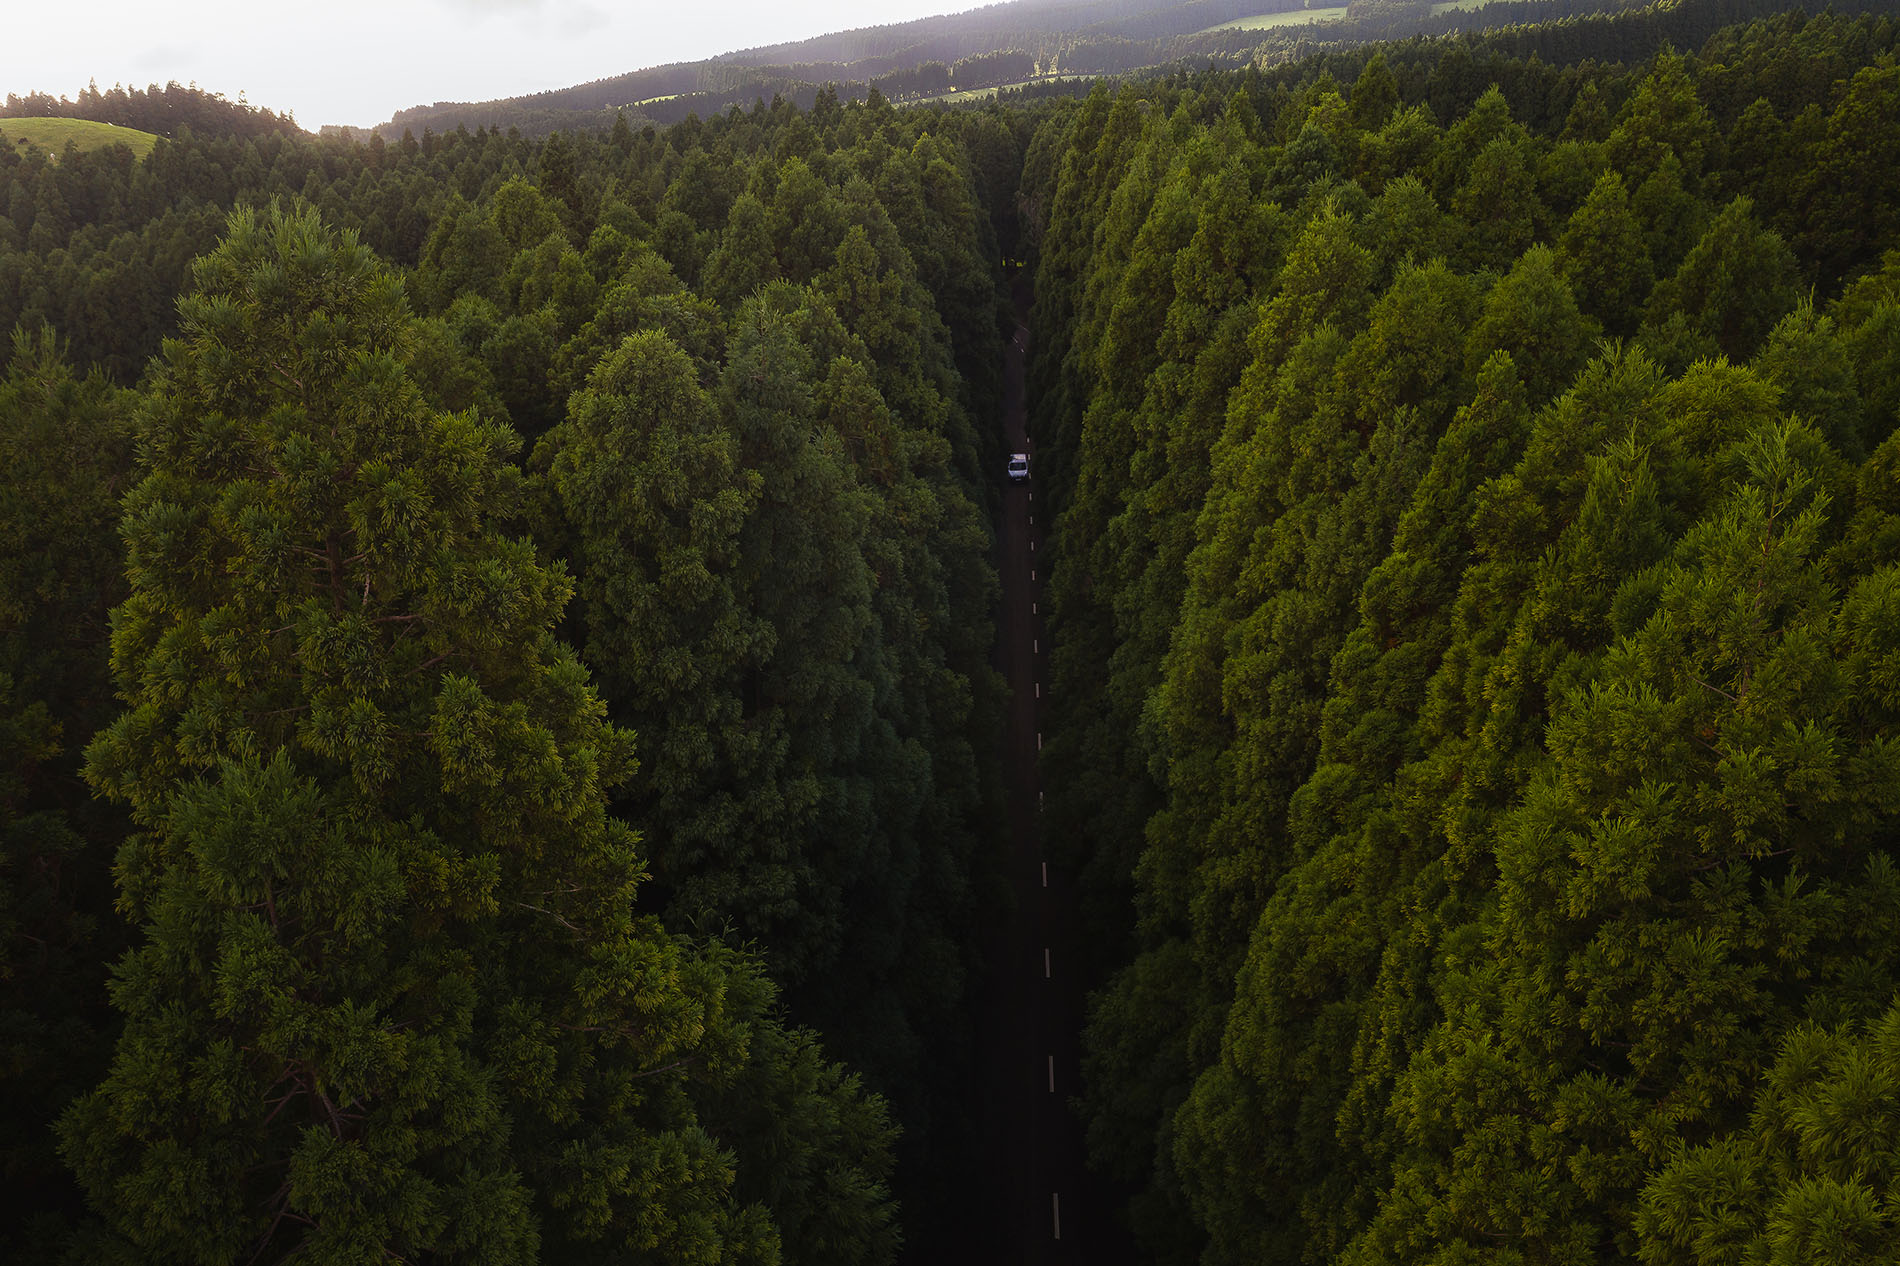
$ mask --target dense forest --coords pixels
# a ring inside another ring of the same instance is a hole
[[[1431,35],[954,110],[827,88],[656,126],[309,136],[283,115],[187,88],[9,99],[9,112],[93,118],[162,134],[153,152],[0,150],[0,641],[0,1257],[78,1262],[879,1262],[952,1259],[980,1220],[972,1018],[985,930],[1004,917],[994,538],[1010,295],[1033,296],[1029,407],[1055,677],[1045,715],[1049,848],[1083,877],[1092,994],[1078,1113],[1146,1261],[1231,1264],[1882,1263],[1900,1248],[1900,182],[1900,19],[1697,0],[1582,18],[1560,1],[1507,30]],[[1132,33],[1168,5],[1112,13]]]
[[[1089,871],[1104,982],[1090,1016],[1085,1112],[1095,1161],[1139,1188],[1131,1213],[1153,1260],[1209,1263],[1874,1262],[1895,1260],[1896,973],[1900,541],[1900,71],[1895,20],[1791,13],[1638,59],[1593,55],[1586,29],[1527,31],[1476,44],[1403,43],[1272,73],[1100,90],[1042,125],[1027,152],[1024,205],[1039,208],[1034,418],[1042,488],[1054,507],[1055,733],[1046,756],[1060,837]]]
[[[16,329],[0,390],[4,807],[6,1252],[50,1256],[67,1236],[85,1260],[359,1260],[364,1244],[447,1260],[888,1261],[900,1241],[893,1182],[928,1229],[934,1174],[958,1172],[968,1055],[966,991],[995,805],[988,447],[975,428],[998,394],[1000,261],[982,160],[1012,189],[1018,139],[997,118],[775,107],[667,130],[529,141],[484,131],[401,145],[188,129],[138,163],[121,150],[1,156],[0,318]]]

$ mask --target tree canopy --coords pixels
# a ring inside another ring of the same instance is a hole
[[[1003,687],[992,663],[1006,333],[1033,298],[1027,386],[1049,695],[1041,703],[1048,856],[1081,877],[1089,1008],[1076,1110],[1149,1261],[1214,1265],[1881,1262],[1889,1258],[1900,865],[1900,186],[1894,185],[1896,21],[1696,0],[1581,18],[1554,0],[1489,33],[1312,47],[1312,56],[947,108],[833,89],[644,126],[309,137],[273,114],[207,97],[150,152],[1,150],[0,577],[0,1255],[80,1261],[884,1262],[955,1257],[978,1197],[972,1012],[1009,899],[1001,867]],[[158,109],[178,94],[113,92],[85,109]]]
[[[1053,846],[1084,862],[1101,959],[1081,1097],[1095,1164],[1139,1187],[1129,1217],[1154,1260],[1210,1263],[1411,1262],[1874,1260],[1885,1233],[1863,1190],[1820,1192],[1736,1150],[1768,1103],[1777,1048],[1875,1024],[1900,984],[1891,944],[1896,775],[1879,604],[1888,585],[1884,457],[1899,422],[1886,395],[1897,241],[1827,232],[1797,192],[1872,98],[1897,35],[1892,21],[1792,14],[1719,32],[1701,52],[1613,53],[1615,18],[1552,60],[1422,41],[1270,71],[1238,85],[1214,75],[1104,89],[1050,114],[1026,149],[1024,205],[1039,208],[1032,425],[1054,526],[1049,599],[1056,679],[1048,759]],[[1791,67],[1833,66],[1830,88]]]

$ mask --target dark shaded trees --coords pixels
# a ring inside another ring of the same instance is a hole
[[[92,744],[89,777],[129,808],[138,830],[119,858],[121,900],[143,935],[117,971],[113,999],[127,1019],[107,1081],[66,1115],[63,1148],[119,1238],[147,1257],[220,1261],[236,1253],[354,1260],[368,1250],[483,1260],[592,1257],[769,1259],[777,1238],[768,1207],[734,1197],[732,1157],[695,1117],[694,1086],[731,1084],[747,1065],[746,1024],[727,1009],[749,968],[671,937],[629,903],[643,870],[636,834],[607,815],[604,795],[631,765],[631,736],[608,725],[576,659],[551,636],[570,583],[490,524],[521,490],[505,429],[431,409],[405,377],[397,354],[409,321],[400,289],[360,246],[305,217],[240,215],[204,262],[139,427],[148,470],[126,511],[132,594],[117,617],[113,661],[129,710]]]
[[[107,665],[108,612],[123,594],[123,555],[117,540],[118,501],[128,484],[132,462],[128,394],[108,386],[101,374],[75,375],[51,335],[15,332],[12,361],[0,388],[0,620],[0,1105],[6,1121],[0,1159],[7,1194],[0,1246],[13,1255],[52,1256],[79,1209],[77,1195],[57,1159],[51,1125],[64,1106],[101,1076],[113,1025],[103,1006],[104,971],[124,941],[111,908],[110,860],[122,828],[117,814],[90,801],[77,769],[82,748],[112,711]]]
[[[1900,346],[1892,184],[1867,177],[1891,147],[1891,20],[1789,15],[1719,33],[1700,3],[1352,53],[1235,75],[1185,72],[1061,102],[907,111],[834,93],[600,136],[452,130],[413,141],[182,134],[149,156],[0,154],[0,320],[61,328],[71,360],[131,383],[174,323],[168,301],[238,203],[303,208],[235,231],[142,405],[151,480],[133,502],[134,588],[119,634],[130,713],[93,751],[116,805],[87,804],[70,766],[98,723],[123,399],[26,341],[10,357],[4,720],[8,1049],[39,1121],[98,1075],[113,1020],[70,989],[119,951],[98,880],[122,810],[139,826],[120,867],[140,937],[116,985],[128,1026],[109,1080],[68,1116],[67,1145],[127,1255],[403,1243],[453,1254],[881,1260],[897,1243],[886,1183],[928,1196],[960,1116],[962,1003],[992,804],[988,530],[1001,247],[1035,262],[1031,403],[1057,682],[1048,717],[1051,848],[1084,866],[1098,975],[1082,1102],[1099,1162],[1138,1188],[1131,1213],[1157,1260],[1351,1262],[1687,1257],[1709,1211],[1681,1197],[1719,1168],[1759,1211],[1788,1172],[1770,1068],[1791,1034],[1859,1034],[1891,999],[1891,596]],[[407,268],[412,317],[360,246]],[[480,1246],[453,1239],[458,1198],[495,1232]],[[44,1168],[48,1136],[25,1136],[8,1163]],[[16,1184],[20,1204],[70,1205],[72,1193]],[[50,1252],[59,1217],[7,1242]],[[510,467],[515,434],[536,441],[525,482]]]

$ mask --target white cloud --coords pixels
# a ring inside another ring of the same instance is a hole
[[[378,123],[404,107],[444,100],[483,100],[560,88],[659,64],[972,7],[971,0],[817,0],[794,6],[778,0],[735,0],[701,5],[629,0],[326,0],[322,5],[286,4],[279,0],[90,0],[83,4],[31,5],[7,16],[0,46],[0,93],[41,90],[71,97],[94,78],[104,88],[118,81],[133,86],[177,80],[295,115],[304,126]]]
[[[154,71],[168,68],[188,60],[189,52],[179,47],[159,45],[148,49],[134,59],[133,65],[141,70]]]
[[[590,4],[578,3],[567,7],[561,19],[564,34],[573,38],[578,38],[606,28],[609,23],[608,15]]]
[[[437,0],[446,10],[464,12],[481,18],[517,14],[542,9],[547,6],[548,0]]]

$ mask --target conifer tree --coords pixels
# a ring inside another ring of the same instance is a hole
[[[1672,151],[1665,151],[1654,172],[1631,190],[1630,207],[1642,228],[1648,247],[1654,276],[1665,277],[1674,271],[1697,242],[1709,219],[1709,207],[1687,188],[1682,166]]]
[[[1175,259],[1196,231],[1194,187],[1199,173],[1177,159],[1148,206],[1131,214],[1145,214],[1117,280],[1099,341],[1097,386],[1084,415],[1075,498],[1059,524],[1051,627],[1062,630],[1062,648],[1053,665],[1065,739],[1048,757],[1055,771],[1079,763],[1074,781],[1058,772],[1056,830],[1084,832],[1093,853],[1091,865],[1129,872],[1140,845],[1140,829],[1156,801],[1137,729],[1162,630],[1135,609],[1135,587],[1153,552],[1142,522],[1126,506],[1157,473],[1174,410],[1151,400],[1167,357],[1153,334],[1173,310]]]
[[[1598,319],[1611,334],[1622,336],[1631,332],[1654,280],[1648,245],[1632,213],[1622,177],[1613,171],[1604,173],[1566,225],[1558,241],[1559,267],[1570,284],[1581,308]]]
[[[1435,1251],[1468,1251],[1507,1224],[1503,1239],[1568,1254],[1593,1240],[1568,1221],[1582,1203],[1526,1157],[1545,1154],[1550,1127],[1528,1107],[1549,1100],[1549,1063],[1495,1037],[1501,1018],[1538,997],[1514,992],[1489,946],[1494,895],[1489,841],[1496,819],[1539,758],[1544,704],[1553,677],[1607,640],[1610,600],[1621,577],[1652,562],[1663,541],[1654,480],[1633,450],[1608,460],[1595,456],[1605,437],[1654,412],[1655,372],[1639,355],[1592,366],[1566,396],[1536,420],[1518,468],[1484,489],[1473,522],[1478,550],[1494,575],[1467,578],[1458,628],[1440,674],[1468,698],[1445,700],[1466,713],[1400,800],[1422,799],[1402,813],[1429,813],[1424,855],[1406,905],[1427,913],[1389,948],[1375,995],[1378,1013],[1364,1023],[1348,1110],[1356,1133],[1376,1130],[1370,1114],[1382,1112],[1398,1124],[1399,1137],[1386,1142],[1396,1164],[1375,1213],[1343,1257],[1353,1263],[1403,1259]],[[1440,1018],[1422,1032],[1420,1004],[1428,1001]]]
[[[1482,313],[1472,325],[1466,341],[1466,371],[1473,373],[1496,352],[1509,353],[1532,403],[1538,405],[1562,392],[1585,362],[1587,345],[1594,331],[1577,306],[1572,287],[1560,276],[1555,253],[1540,244],[1523,253],[1509,272],[1487,294]]]
[[[1697,188],[1708,154],[1718,141],[1711,118],[1698,95],[1684,58],[1667,48],[1652,61],[1648,73],[1620,112],[1607,140],[1607,156],[1612,167],[1633,184],[1641,185],[1669,155],[1681,166],[1685,186],[1692,192]]]
[[[1526,139],[1525,128],[1513,118],[1503,92],[1494,84],[1478,97],[1464,117],[1447,127],[1441,140],[1430,156],[1430,170],[1434,193],[1442,204],[1448,204],[1470,175],[1474,161],[1491,144],[1501,141],[1513,147]],[[1498,208],[1499,213],[1508,213],[1509,209]]]
[[[865,669],[877,660],[871,572],[863,554],[871,501],[852,476],[841,439],[817,427],[816,366],[798,331],[802,291],[780,282],[741,308],[720,390],[720,410],[737,439],[740,464],[760,475],[761,500],[745,521],[738,544],[737,574],[747,608],[770,629],[764,660],[741,684],[746,755],[740,764],[733,815],[716,836],[721,862],[704,872],[703,907],[761,939],[786,987],[796,990],[836,963],[844,942],[844,889],[869,846],[868,789],[858,762],[872,714],[873,685]]]
[[[1866,457],[1863,411],[1851,351],[1831,318],[1817,314],[1811,301],[1804,300],[1774,327],[1750,368],[1782,390],[1781,408],[1802,419],[1826,438],[1831,448],[1846,461],[1857,465]]]
[[[1072,771],[1076,796],[1064,796],[1050,828],[1090,840],[1090,900],[1124,908],[1103,912],[1102,928],[1122,923],[1142,837],[1137,828],[1159,807],[1153,732],[1144,718],[1183,594],[1195,527],[1211,482],[1210,455],[1224,422],[1227,397],[1247,363],[1247,335],[1254,316],[1246,295],[1273,263],[1281,214],[1276,204],[1256,205],[1244,161],[1253,148],[1237,128],[1227,127],[1220,150],[1207,146],[1189,161],[1200,169],[1223,156],[1221,169],[1202,174],[1193,236],[1173,258],[1173,296],[1157,347],[1161,358],[1133,420],[1138,446],[1130,459],[1124,509],[1110,525],[1108,545],[1119,557],[1097,578],[1121,577],[1113,597],[1117,634],[1106,698],[1110,710],[1084,768]],[[1072,827],[1060,812],[1073,802],[1090,815]],[[1071,782],[1071,771],[1056,765],[1063,782]],[[1119,745],[1118,761],[1106,758]]]
[[[1387,282],[1400,266],[1409,260],[1421,264],[1445,255],[1452,237],[1453,221],[1441,211],[1429,191],[1416,175],[1408,173],[1387,183],[1376,199],[1368,219],[1369,232],[1376,243],[1380,277]]]
[[[1471,269],[1500,268],[1507,265],[1532,243],[1546,212],[1538,196],[1527,143],[1500,138],[1486,144],[1472,159],[1463,180],[1450,198],[1449,207],[1461,225],[1462,245],[1459,256]]]
[[[1887,1193],[1896,1179],[1894,1138],[1900,1130],[1900,1010],[1891,1009],[1863,1028],[1803,1026],[1783,1039],[1779,1057],[1762,1082],[1747,1128],[1676,1154],[1646,1185],[1637,1217],[1641,1260],[1648,1266],[1716,1266],[1720,1264],[1802,1262],[1823,1266],[1871,1266],[1900,1257],[1900,1229]]]
[[[1737,363],[1750,358],[1773,327],[1796,302],[1796,270],[1794,257],[1780,237],[1756,223],[1749,198],[1739,197],[1721,211],[1672,277],[1658,283],[1651,296],[1645,316],[1646,326],[1661,327],[1672,317],[1680,316],[1689,330],[1712,339],[1721,352]]]
[[[1900,161],[1900,68],[1890,65],[1857,69],[1844,97],[1827,121],[1826,136],[1815,149],[1810,167],[1798,173],[1801,232],[1826,277],[1844,276],[1873,259],[1900,226],[1900,207],[1877,175]]]
[[[1383,126],[1399,102],[1398,85],[1382,50],[1377,50],[1368,60],[1355,80],[1350,93],[1350,107],[1353,121],[1361,130],[1372,131]]]
[[[310,213],[234,214],[219,250],[202,260],[139,424],[147,476],[128,501],[125,531],[133,592],[116,617],[113,668],[129,710],[91,745],[88,772],[98,789],[127,805],[138,831],[119,856],[120,902],[141,930],[112,987],[126,1024],[105,1083],[66,1114],[62,1147],[115,1237],[142,1260],[359,1260],[386,1255],[472,1261],[773,1261],[780,1245],[767,1206],[735,1199],[733,1158],[696,1118],[691,1087],[740,1075],[748,1043],[728,999],[745,972],[668,936],[630,904],[644,867],[636,835],[605,814],[605,794],[631,767],[631,736],[609,725],[577,659],[551,636],[570,584],[491,524],[521,496],[506,430],[428,407],[400,366],[409,319],[400,286],[352,239],[327,233]]]
[[[1288,830],[1300,860],[1262,912],[1240,974],[1217,1081],[1253,1118],[1274,1123],[1252,1146],[1266,1163],[1251,1173],[1230,1173],[1210,1164],[1198,1167],[1197,1184],[1216,1187],[1226,1215],[1207,1222],[1223,1256],[1335,1254],[1364,1217],[1383,1159],[1339,1125],[1360,1027],[1371,1012],[1368,995],[1387,940],[1403,925],[1404,896],[1424,859],[1392,781],[1402,764],[1422,756],[1416,721],[1428,683],[1452,633],[1451,608],[1469,553],[1468,504],[1478,485],[1511,466],[1523,442],[1528,413],[1508,355],[1498,353],[1482,369],[1474,399],[1445,433],[1395,532],[1392,551],[1367,578],[1360,594],[1361,621],[1332,663],[1332,688],[1322,718],[1320,760],[1288,810]]]
[[[107,615],[123,591],[123,555],[116,538],[117,507],[133,464],[125,393],[109,387],[101,374],[75,375],[50,332],[15,331],[8,370],[0,382],[0,718],[0,1192],[0,1255],[25,1259],[52,1256],[79,1211],[78,1193],[57,1161],[51,1122],[102,1073],[111,1027],[102,1002],[106,968],[124,942],[111,911],[110,862],[121,828],[117,815],[89,801],[74,768],[85,743],[110,713]]]
[[[1380,129],[1361,137],[1358,178],[1370,193],[1381,194],[1388,182],[1409,175],[1422,182],[1428,170],[1427,160],[1443,135],[1429,108],[1421,104],[1407,109],[1395,111]]]
[[[1386,557],[1392,529],[1424,471],[1426,437],[1417,406],[1396,407],[1354,459],[1353,477],[1329,514],[1303,499],[1274,528],[1306,537],[1306,564],[1291,578],[1278,602],[1265,603],[1285,641],[1275,646],[1248,626],[1240,645],[1252,653],[1240,671],[1272,680],[1273,695],[1237,710],[1235,756],[1252,763],[1255,786],[1234,789],[1228,817],[1216,826],[1217,846],[1244,854],[1273,896],[1262,902],[1236,975],[1236,995],[1227,1013],[1220,1060],[1202,1075],[1176,1119],[1176,1164],[1203,1224],[1215,1233],[1209,1258],[1218,1261],[1298,1261],[1302,1252],[1297,1202],[1329,1167],[1329,1096],[1319,1084],[1343,1073],[1343,1062],[1326,1065],[1325,1054],[1272,1050],[1273,1038],[1263,1034],[1263,1000],[1247,986],[1258,983],[1260,945],[1278,931],[1276,924],[1295,915],[1276,899],[1290,891],[1302,841],[1288,831],[1279,783],[1290,775],[1303,779],[1313,767],[1290,732],[1309,714],[1294,712],[1294,681],[1320,664],[1331,665],[1332,635],[1344,624],[1336,605],[1351,600],[1378,559]],[[1265,1174],[1242,1176],[1222,1159],[1238,1154],[1263,1158]],[[1274,994],[1292,994],[1300,968],[1283,962],[1287,974],[1274,973]],[[1309,688],[1307,698],[1323,699],[1323,691]]]
[[[760,474],[739,468],[736,441],[723,427],[691,361],[662,331],[633,333],[592,372],[587,387],[569,400],[569,417],[546,436],[537,449],[557,523],[552,540],[577,570],[582,647],[615,717],[641,737],[641,763],[627,789],[633,814],[651,831],[660,888],[685,907],[686,922],[702,913],[700,861],[734,830],[729,783],[746,733],[740,717],[742,682],[764,662],[773,634],[760,615],[747,610],[737,575],[740,532],[759,495]]]
[[[764,284],[777,278],[779,271],[767,225],[767,211],[756,196],[746,191],[734,202],[719,245],[708,255],[702,277],[703,287],[724,308],[733,311]]]

